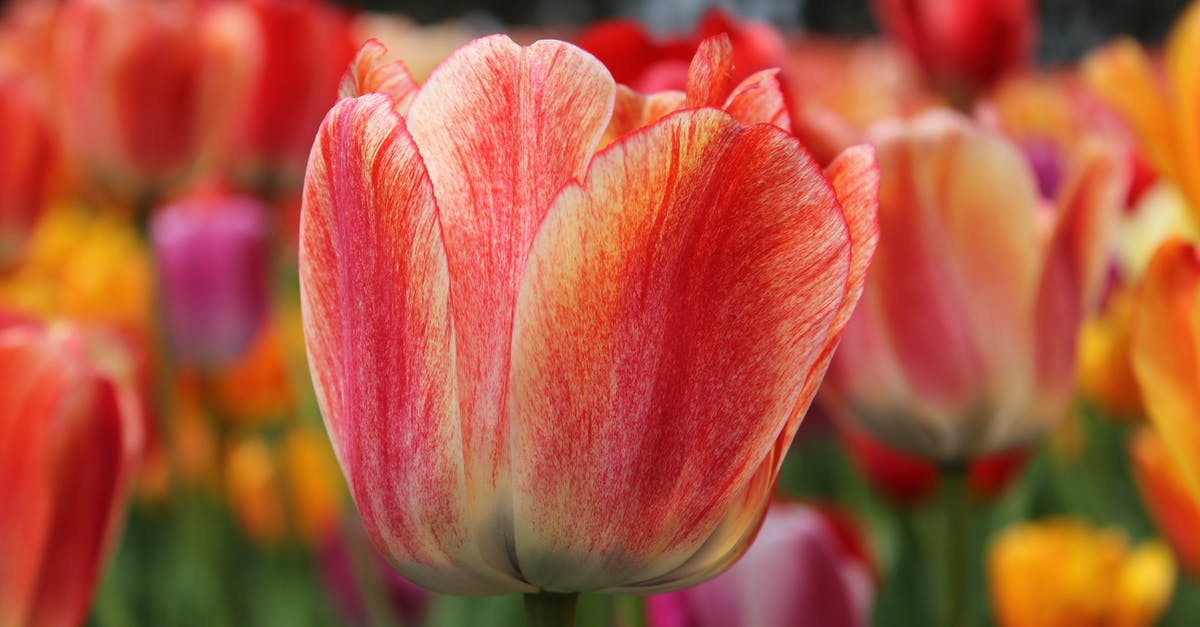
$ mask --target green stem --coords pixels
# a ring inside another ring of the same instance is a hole
[[[527,627],[573,627],[575,620],[575,611],[578,594],[562,594],[543,592],[536,594],[525,594],[524,599]]]
[[[967,482],[967,468],[965,464],[948,464],[942,468],[942,499],[945,512],[946,563],[942,602],[942,624],[946,627],[966,627],[968,618],[971,507]]]

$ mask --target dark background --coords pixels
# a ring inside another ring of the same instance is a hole
[[[596,20],[616,16],[637,18],[664,32],[686,30],[706,7],[719,3],[743,16],[768,20],[783,28],[830,34],[869,34],[877,32],[869,7],[869,0],[742,0],[719,2],[700,0],[448,0],[422,0],[415,2],[397,2],[393,0],[356,0],[347,4],[373,10],[401,11],[424,23],[454,17],[481,19],[493,18],[510,25],[579,25]],[[1074,59],[1093,47],[1121,33],[1127,33],[1152,44],[1162,40],[1175,16],[1187,5],[1188,0],[1042,0],[1040,4],[1041,24],[1039,58],[1043,63],[1058,63]]]

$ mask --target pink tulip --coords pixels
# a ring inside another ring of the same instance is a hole
[[[134,393],[85,356],[84,338],[77,330],[56,326],[42,328],[32,323],[17,323],[0,330],[0,495],[6,509],[0,520],[0,624],[48,627],[79,625],[85,617],[98,573],[121,523],[124,500],[141,446],[141,425]]]
[[[680,98],[646,98],[619,87],[596,58],[564,42],[542,41],[523,48],[501,35],[474,41],[455,52],[417,89],[399,64],[374,68],[366,58],[352,66],[343,100],[327,115],[310,157],[301,222],[300,268],[304,325],[313,379],[326,424],[369,536],[404,576],[428,588],[459,594],[673,590],[711,578],[731,563],[755,534],[781,461],[857,298],[875,242],[876,167],[870,148],[852,148],[822,173],[793,135],[769,122],[778,119],[782,98],[770,72],[729,84],[730,42],[719,38],[702,45]]]
[[[1018,447],[1045,432],[1066,410],[1074,389],[1075,336],[1083,316],[1098,301],[1107,263],[1108,233],[1124,196],[1126,176],[1118,158],[1092,144],[1085,148],[1062,185],[1055,207],[1041,199],[1033,172],[1020,150],[1008,140],[948,111],[931,111],[908,122],[888,121],[872,129],[882,172],[879,221],[881,236],[877,259],[868,278],[863,301],[850,322],[830,372],[826,392],[840,415],[852,417],[885,443],[940,461],[965,461],[985,453]]]
[[[797,503],[776,503],[770,507],[757,538],[746,553],[733,567],[713,580],[689,589],[648,598],[646,602],[649,627],[792,627],[798,625],[818,625],[822,627],[866,627],[869,623],[875,590],[871,566],[863,552],[856,532],[811,506]]]
[[[229,363],[243,354],[257,334],[268,310],[268,264],[266,207],[252,196],[195,195],[162,208],[154,216],[150,228],[160,280],[168,336],[179,360],[192,364],[217,365]]]

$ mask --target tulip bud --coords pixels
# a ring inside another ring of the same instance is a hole
[[[869,274],[863,300],[842,338],[825,391],[840,417],[853,420],[889,445],[939,461],[964,462],[987,453],[1020,446],[1040,436],[1064,414],[1074,391],[1075,338],[1083,317],[1098,302],[1107,266],[1109,235],[1125,191],[1122,164],[1100,146],[1087,144],[1052,208],[1043,201],[1028,163],[1014,144],[954,113],[934,110],[909,121],[885,121],[872,130],[881,160],[879,255]]]
[[[10,266],[22,252],[26,239],[45,209],[51,196],[57,160],[57,143],[45,115],[30,92],[30,84],[17,76],[8,76],[0,67],[0,272]]]
[[[869,558],[863,551],[864,544],[856,529],[812,506],[796,503],[776,503],[771,505],[755,541],[735,565],[717,578],[687,590],[649,597],[646,602],[649,627],[723,627],[737,625],[754,625],[758,627],[787,627],[810,624],[825,627],[864,627],[869,624],[876,587]]]
[[[141,421],[134,392],[86,355],[85,338],[77,329],[23,324],[0,329],[0,499],[5,503],[5,514],[0,517],[0,625],[79,625],[86,615],[94,584],[121,523],[124,500],[132,481],[142,444]]]
[[[179,360],[187,363],[209,366],[225,364],[243,354],[259,331],[268,307],[267,229],[265,208],[258,200],[243,196],[197,196],[163,207],[153,217],[150,229],[159,272],[163,311],[170,340]]]

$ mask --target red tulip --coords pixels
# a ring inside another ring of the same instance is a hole
[[[305,331],[314,383],[324,418],[369,536],[405,577],[433,589],[462,594],[549,591],[662,591],[686,587],[714,576],[734,560],[754,534],[782,460],[858,295],[875,240],[876,169],[870,148],[849,150],[823,174],[793,136],[767,121],[777,118],[781,96],[767,73],[734,88],[729,82],[729,42],[717,39],[700,46],[680,109],[644,126],[651,100],[617,89],[607,70],[588,53],[563,42],[541,41],[523,49],[502,35],[474,41],[453,53],[412,96],[412,81],[369,81],[391,91],[343,99],[326,117],[310,158],[301,223],[300,268]],[[347,81],[403,72],[401,65],[379,73],[356,65]],[[625,125],[633,128],[596,153],[606,129]],[[405,115],[395,111],[411,95]]]
[[[790,627],[797,625],[819,625],[823,627],[868,626],[875,592],[871,565],[862,548],[864,544],[856,530],[812,506],[795,503],[778,503],[771,506],[756,540],[746,553],[733,567],[713,580],[689,589],[648,598],[646,602],[648,622],[651,627],[725,627],[729,626]]]
[[[702,40],[724,33],[728,35],[733,46],[732,81],[736,84],[758,71],[783,66],[786,55],[786,48],[781,34],[770,24],[738,20],[720,8],[710,10],[703,16],[692,34],[656,40],[636,21],[624,19],[609,20],[589,27],[578,36],[578,45],[594,55],[607,67],[616,81],[645,94],[671,89],[684,90],[690,62]]]
[[[5,515],[0,518],[0,625],[65,626],[80,624],[85,617],[96,578],[121,521],[124,500],[141,444],[140,422],[133,393],[118,383],[84,354],[84,339],[78,331],[61,327],[42,328],[26,323],[0,329],[0,477],[0,497],[6,505]]]
[[[48,203],[56,184],[57,154],[57,142],[42,104],[32,88],[31,82],[16,74],[7,74],[0,67],[0,271],[15,261],[23,248],[25,240]]]
[[[876,440],[860,428],[845,424],[842,428],[843,439],[851,458],[874,488],[893,501],[902,505],[913,505],[934,497],[940,482],[940,471],[936,464],[926,459],[888,446]],[[1022,448],[974,459],[968,469],[968,486],[972,493],[981,498],[994,498],[1000,495],[1017,476],[1029,458],[1029,450]]]
[[[884,30],[904,46],[932,79],[944,87],[954,90],[966,89],[972,91],[987,87],[1008,73],[1022,68],[1029,63],[1036,41],[1036,0],[874,0],[875,12]]]
[[[302,173],[305,161],[323,116],[337,99],[338,82],[355,53],[356,42],[352,40],[350,16],[335,6],[316,0],[251,0],[240,5],[252,12],[258,35],[258,62],[252,85],[245,126],[239,138],[244,155],[252,172],[274,171],[298,177]]]
[[[939,461],[966,461],[990,452],[1017,447],[1041,435],[1064,413],[1074,391],[1075,336],[1083,316],[1099,298],[1107,267],[1108,235],[1125,192],[1121,161],[1095,146],[1085,149],[1066,179],[1055,208],[1041,200],[1031,168],[1018,148],[1000,135],[985,130],[948,111],[932,111],[907,122],[884,122],[873,130],[881,165],[879,253],[860,306],[847,328],[826,388],[833,405],[887,444]]]
[[[56,58],[64,129],[71,155],[83,175],[135,197],[177,185],[224,162],[250,69],[247,45],[255,40],[251,22],[235,6],[178,0],[72,0],[63,7],[59,18]]]

